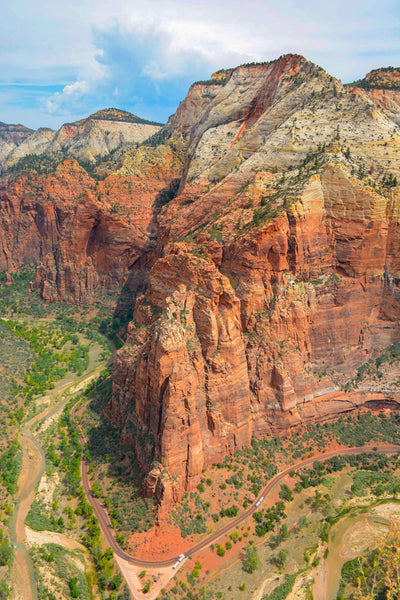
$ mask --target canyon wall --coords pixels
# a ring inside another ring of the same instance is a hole
[[[115,302],[122,287],[128,286],[135,306],[125,345],[115,355],[111,417],[120,428],[123,441],[132,445],[147,477],[143,492],[168,501],[197,486],[203,468],[251,442],[252,435],[264,436],[281,433],[289,427],[371,406],[398,406],[396,378],[364,381],[356,377],[359,366],[375,359],[389,345],[399,342],[400,284],[400,139],[397,116],[397,94],[346,86],[297,54],[264,64],[243,65],[193,85],[176,112],[148,145],[127,148],[97,167],[104,178],[97,182],[73,160],[63,161],[53,173],[7,175],[0,181],[2,268],[10,270],[25,262],[39,262],[35,284],[46,301],[62,300],[82,304]]]
[[[198,484],[203,468],[246,444],[253,435],[265,436],[285,431],[289,427],[384,402],[397,404],[397,387],[350,384],[358,367],[398,340],[398,188],[385,180],[386,173],[399,173],[399,134],[394,121],[371,100],[350,90],[301,57],[290,55],[270,64],[241,67],[230,72],[223,87],[214,86],[207,103],[195,108],[201,84],[193,85],[171,124],[187,131],[188,146],[179,192],[162,210],[158,218],[157,260],[151,270],[147,292],[137,302],[125,349],[120,350],[115,363],[112,414],[129,438],[130,427],[143,433],[131,439],[144,466],[150,447],[154,459],[145,490],[169,499]],[[143,452],[140,442],[145,431],[152,441]]]

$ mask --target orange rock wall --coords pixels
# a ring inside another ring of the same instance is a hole
[[[178,494],[197,485],[204,467],[249,442],[252,434],[261,435],[275,434],[297,424],[354,410],[385,395],[356,392],[344,393],[330,376],[336,372],[349,378],[358,366],[400,338],[397,322],[398,302],[397,283],[388,276],[398,262],[397,225],[388,219],[387,202],[381,196],[362,187],[341,168],[329,166],[322,176],[313,176],[296,203],[268,225],[222,245],[205,237],[204,245],[210,248],[201,257],[189,243],[165,245],[165,256],[157,260],[151,270],[148,291],[137,303],[128,341],[131,353],[122,350],[115,364],[112,412],[124,427],[124,411],[133,406],[139,422],[153,435],[156,458],[173,478],[166,494]]]

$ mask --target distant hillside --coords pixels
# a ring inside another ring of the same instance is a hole
[[[116,121],[121,122],[127,122],[139,124],[154,125],[163,125],[160,123],[143,119],[129,112],[113,108],[109,108],[100,110],[93,114],[88,117],[89,119],[100,120]]]
[[[388,66],[390,67],[376,69],[369,72],[364,79],[361,79],[346,85],[368,89],[381,89],[400,90],[400,67],[396,67]]]
[[[46,173],[52,172],[60,161],[67,156],[72,156],[81,162],[94,166],[98,160],[117,149],[132,144],[140,144],[158,132],[162,125],[141,118],[126,111],[111,108],[107,108],[96,112],[88,117],[72,123],[66,123],[57,131],[42,127],[34,131],[21,125],[0,125],[0,173],[11,168],[15,172],[28,168],[33,168],[39,172]]]

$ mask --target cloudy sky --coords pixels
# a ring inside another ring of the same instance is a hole
[[[124,109],[146,118],[163,122],[173,113],[193,81],[208,78],[215,69],[234,66],[244,62],[270,60],[288,52],[300,53],[346,83],[364,76],[372,68],[400,64],[400,0],[336,0],[332,3],[315,0],[141,0],[1,0],[0,74],[0,120],[9,123],[19,122],[34,128],[44,126],[56,128],[63,123],[81,118],[99,109],[112,106]]]

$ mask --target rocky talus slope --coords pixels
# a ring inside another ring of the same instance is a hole
[[[204,467],[250,442],[251,436],[275,434],[297,424],[330,417],[362,407],[399,404],[395,382],[364,384],[356,375],[357,369],[399,339],[400,259],[400,137],[397,107],[380,101],[383,91],[347,87],[299,55],[288,55],[270,63],[241,66],[195,84],[168,123],[147,144],[121,152],[97,167],[109,175],[96,183],[73,161],[62,162],[54,173],[43,175],[24,173],[2,178],[3,266],[8,269],[23,263],[33,247],[40,249],[34,259],[40,261],[35,284],[48,301],[60,299],[81,303],[103,301],[127,284],[137,299],[125,346],[117,353],[113,373],[112,419],[120,426],[124,441],[135,446],[137,457],[148,474],[145,491],[167,501],[196,486]],[[68,179],[65,172],[73,168],[77,174]]]

